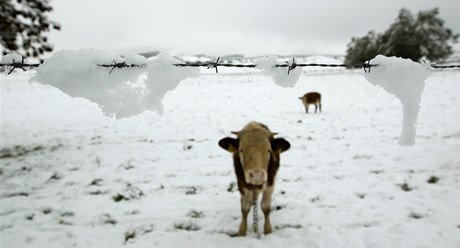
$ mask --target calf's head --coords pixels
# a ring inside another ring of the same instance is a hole
[[[271,160],[279,160],[279,154],[289,149],[291,144],[286,140],[282,138],[274,138],[275,133],[270,132],[265,125],[257,123],[250,123],[241,131],[232,133],[237,135],[237,139],[228,137],[224,138],[219,141],[219,146],[228,151],[234,154],[241,164],[243,169],[246,183],[257,186],[266,183],[268,178],[268,173],[267,171]]]

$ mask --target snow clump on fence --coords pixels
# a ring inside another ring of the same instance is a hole
[[[397,97],[400,101],[402,105],[403,113],[402,129],[398,143],[402,146],[409,146],[415,144],[416,124],[420,107],[421,96],[425,85],[425,81],[431,73],[429,69],[429,64],[426,65],[417,63],[409,59],[405,59],[394,57],[386,57],[382,55],[379,55],[370,61],[370,64],[375,64],[378,66],[372,68],[371,73],[365,73],[365,77],[371,84],[380,86],[387,92]]]
[[[7,54],[2,57],[0,61],[0,64],[13,64],[14,62],[18,63],[22,62],[22,56],[17,54],[11,53],[12,54]]]
[[[257,59],[253,62],[257,65],[256,68],[260,69],[271,78],[276,85],[286,88],[289,87],[294,87],[298,81],[300,77],[302,69],[292,70],[288,73],[288,67],[275,67],[275,65],[279,63],[277,57],[272,55],[273,56],[268,56]]]
[[[136,115],[148,110],[152,110],[162,113],[162,100],[167,91],[175,89],[181,80],[198,74],[198,68],[180,70],[171,66],[179,61],[167,55],[161,55],[153,60],[149,60],[137,54],[128,54],[121,56],[114,54],[91,49],[83,49],[81,50],[63,50],[56,53],[37,68],[37,74],[30,80],[40,83],[50,85],[59,89],[68,96],[85,98],[98,104],[106,115],[113,115],[118,118]],[[122,62],[131,65],[137,65],[127,68],[121,68],[103,67],[99,65],[109,65]]]
[[[148,108],[161,114],[163,113],[163,106],[162,101],[167,92],[175,89],[181,81],[186,79],[186,78],[198,76],[199,72],[199,68],[183,68],[172,66],[181,62],[181,61],[166,54],[160,54],[158,57],[150,62],[147,68],[147,78],[145,81],[146,86],[149,90],[146,97]]]

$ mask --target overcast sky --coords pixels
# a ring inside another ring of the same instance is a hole
[[[157,50],[174,54],[185,53],[203,53],[217,56],[231,54],[258,55],[278,54],[282,55],[301,54],[344,54],[352,36],[361,37],[371,30],[381,32],[387,29],[397,16],[400,8],[409,8],[414,15],[419,11],[440,7],[440,17],[446,21],[445,26],[460,34],[460,0],[319,0],[315,1],[301,0],[117,0],[50,0],[54,9],[49,18],[62,24],[62,31],[52,31],[49,37],[56,50],[90,48],[105,50],[143,52]],[[460,45],[456,45],[456,50],[460,50]]]

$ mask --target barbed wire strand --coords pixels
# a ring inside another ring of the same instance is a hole
[[[365,73],[370,73],[372,67],[378,66],[378,64],[370,64],[369,60],[367,63],[359,64],[335,64],[313,63],[296,63],[294,56],[290,64],[287,60],[285,64],[276,64],[272,67],[287,67],[287,74],[289,75],[291,71],[298,67],[341,67],[349,69],[357,69],[361,68],[364,69]],[[216,73],[218,73],[218,67],[252,68],[258,67],[256,64],[243,64],[223,63],[219,63],[220,58],[219,56],[215,62],[208,61],[206,62],[188,62],[173,64],[173,66],[180,67],[206,67],[209,69],[215,69]],[[24,63],[24,57],[21,62],[17,62],[13,59],[12,63],[0,63],[0,66],[7,66],[12,68],[8,73],[9,76],[15,69],[21,69],[27,72],[26,67],[32,68],[35,67],[39,67],[42,63],[36,63],[32,64]],[[109,75],[115,69],[138,67],[139,68],[146,66],[146,64],[129,64],[125,62],[115,62],[115,61],[111,64],[97,64],[97,66],[107,68],[111,68]],[[430,66],[435,69],[443,69],[460,68],[460,65],[443,65],[431,64]]]

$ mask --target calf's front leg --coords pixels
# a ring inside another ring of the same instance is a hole
[[[247,190],[245,190],[244,194],[241,194],[241,204],[242,218],[241,223],[239,229],[238,236],[246,236],[247,230],[247,217],[253,202],[253,194],[251,191]]]
[[[271,199],[274,188],[274,186],[273,185],[266,188],[263,194],[263,197],[261,207],[264,214],[265,221],[264,226],[264,234],[267,234],[272,233],[272,227],[269,216],[270,215],[270,211]]]

